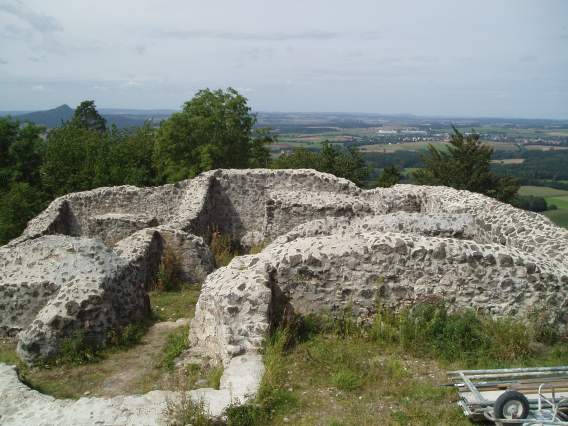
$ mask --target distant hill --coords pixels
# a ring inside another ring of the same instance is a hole
[[[126,128],[142,126],[148,120],[155,124],[157,124],[171,115],[173,111],[165,110],[103,110],[101,115],[107,120],[107,126],[115,125],[120,128]],[[56,108],[43,111],[20,113],[15,112],[10,114],[21,122],[27,121],[50,128],[58,127],[72,118],[75,110],[65,104]]]
[[[479,128],[490,125],[520,128],[543,127],[551,128],[556,127],[563,129],[568,128],[568,120],[528,119],[502,118],[448,117],[438,117],[420,116],[409,114],[389,114],[326,112],[321,113],[291,112],[267,112],[257,111],[257,127],[270,127],[282,133],[306,132],[311,133],[320,132],[324,128],[334,127],[349,128],[360,128],[381,126],[385,123],[396,123],[403,126],[424,126],[434,129],[447,129],[452,124],[462,127]],[[167,109],[98,108],[99,112],[107,121],[107,126],[115,125],[120,128],[140,127],[148,120],[157,125],[176,111]],[[66,104],[53,109],[33,112],[25,111],[0,111],[0,116],[9,115],[23,122],[28,121],[50,128],[57,127],[72,118],[74,110]]]
[[[73,116],[74,110],[65,104],[56,108],[48,110],[34,112],[18,115],[15,117],[21,122],[27,121],[50,128],[59,126],[63,123],[70,120]]]

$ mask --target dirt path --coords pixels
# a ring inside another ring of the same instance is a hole
[[[189,319],[180,319],[176,321],[159,322],[151,326],[143,339],[142,343],[128,350],[114,354],[101,362],[97,367],[106,372],[105,378],[98,386],[93,389],[92,394],[100,396],[109,396],[125,395],[135,393],[144,393],[151,390],[163,387],[164,374],[157,366],[161,359],[164,346],[168,336],[172,331],[189,323]]]

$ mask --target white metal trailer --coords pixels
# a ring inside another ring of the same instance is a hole
[[[482,370],[462,370],[449,372],[448,376],[452,381],[452,385],[458,389],[459,397],[458,403],[466,416],[475,421],[491,421],[498,425],[514,424],[519,425],[561,425],[568,426],[568,365],[557,367],[525,368]]]

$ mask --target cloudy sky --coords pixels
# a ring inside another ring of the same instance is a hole
[[[434,115],[568,118],[568,0],[483,0],[467,1],[445,0],[290,0],[282,1],[260,0],[99,0],[93,3],[82,0],[0,0],[0,110],[46,109],[65,103],[74,106],[83,99],[94,99],[99,107],[134,108],[177,108],[200,88],[235,87],[248,97],[253,108],[262,111],[332,111],[429,114]]]

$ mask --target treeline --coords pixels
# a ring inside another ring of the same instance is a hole
[[[358,150],[325,143],[319,152],[300,149],[273,159],[268,146],[276,139],[270,130],[256,127],[256,116],[252,114],[246,99],[233,89],[224,90],[203,90],[157,128],[149,124],[130,130],[108,127],[106,121],[98,112],[93,101],[85,101],[78,106],[71,120],[48,132],[32,124],[21,124],[9,118],[0,118],[0,244],[18,236],[28,221],[39,213],[53,199],[64,194],[104,186],[124,185],[151,186],[174,182],[195,176],[204,171],[217,168],[310,168],[348,179],[361,186],[392,186],[404,178],[401,167],[384,162],[379,156],[372,157],[373,167],[380,164],[382,171],[379,176],[371,176],[371,169]],[[492,149],[480,143],[478,135],[463,135],[455,128],[448,149],[439,151],[434,147],[419,160],[424,167],[412,173],[412,182],[417,184],[442,185],[478,192],[509,202],[515,198],[518,186],[514,180],[496,175],[490,168]],[[402,167],[418,165],[416,156],[398,153],[396,157]]]
[[[568,183],[568,149],[564,150],[550,151],[534,151],[524,150],[521,155],[515,156],[524,159],[523,164],[500,164],[494,166],[495,171],[502,175],[514,176],[519,179],[525,184],[540,184],[537,182],[546,182],[546,186],[550,186],[547,182],[561,182]]]

